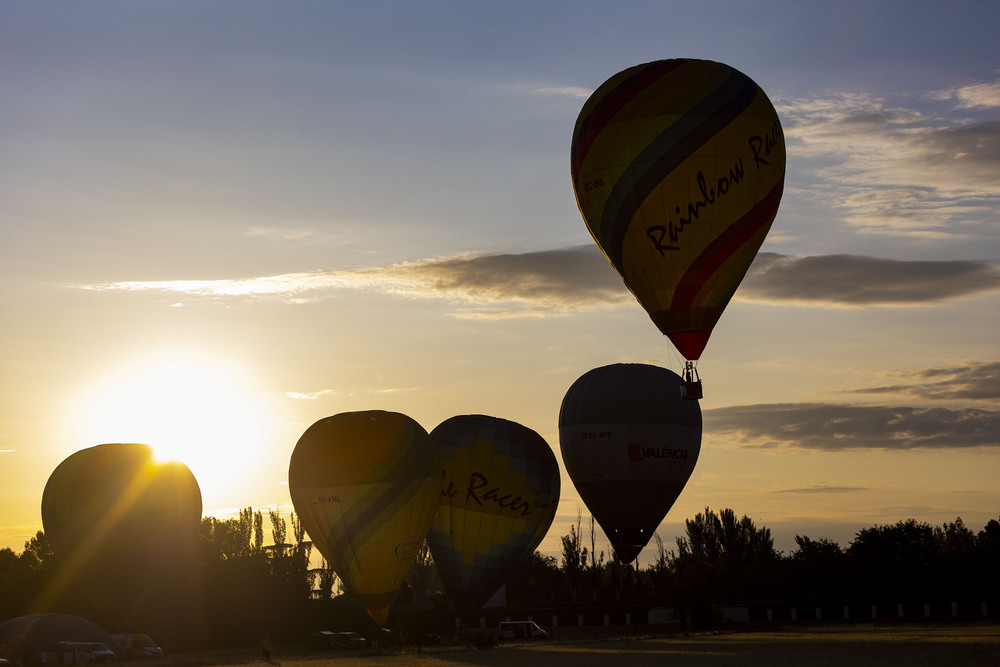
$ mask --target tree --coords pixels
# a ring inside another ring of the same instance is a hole
[[[842,595],[848,587],[849,579],[847,554],[839,544],[825,537],[818,540],[796,534],[794,538],[798,548],[790,556],[786,564],[789,575],[784,582],[785,588],[783,595],[790,597],[809,597],[817,595]]]
[[[333,594],[334,586],[337,580],[337,576],[334,570],[324,556],[321,560],[321,566],[318,571],[318,583],[319,599],[325,601],[331,599]]]
[[[535,551],[507,580],[506,587],[508,604],[519,604],[533,602],[549,602],[554,600],[558,591],[561,587],[560,579],[562,574],[559,568],[555,557],[545,555]]]
[[[753,521],[745,515],[738,520],[733,509],[723,509],[717,514],[707,507],[704,513],[685,521],[686,537],[677,537],[678,554],[673,563],[677,581],[676,591],[682,611],[686,609],[696,627],[707,627],[712,624],[711,603],[725,600],[756,598],[766,595],[772,586],[778,560],[769,529],[756,527]]]
[[[587,570],[588,553],[587,549],[581,545],[580,525],[581,516],[579,512],[576,524],[570,526],[570,534],[561,537],[562,551],[562,570],[569,587],[571,600],[576,603],[578,588]]]
[[[443,593],[443,588],[428,545],[426,538],[421,544],[414,562],[406,576],[406,580],[412,592],[414,600],[424,600],[431,596]]]
[[[286,545],[287,533],[287,523],[280,515],[279,510],[269,510],[269,519],[271,524],[272,540],[277,551],[282,551]]]
[[[253,533],[254,537],[253,546],[253,550],[258,553],[262,550],[263,542],[263,516],[260,510],[252,513],[253,525]],[[247,508],[246,512],[252,512],[251,508]]]
[[[933,588],[932,565],[936,562],[937,550],[934,529],[927,523],[909,519],[890,525],[879,525],[859,531],[848,550],[856,580],[863,586],[862,592],[874,597],[922,597]]]
[[[691,555],[709,562],[715,562],[723,558],[733,561],[748,563],[769,560],[777,557],[769,529],[763,527],[758,529],[750,518],[745,515],[737,521],[734,510],[727,508],[716,514],[707,506],[704,514],[699,513],[693,520],[689,519],[685,522],[687,538],[678,538],[677,542],[680,556]]]

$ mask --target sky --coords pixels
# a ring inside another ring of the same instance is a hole
[[[725,62],[752,77],[771,97],[784,127],[788,156],[784,197],[770,234],[698,363],[704,385],[702,450],[694,475],[657,532],[669,549],[696,513],[728,507],[770,529],[778,549],[791,552],[796,534],[849,544],[860,529],[913,518],[937,526],[960,517],[975,532],[1000,513],[1000,52],[995,36],[1000,7],[994,0],[841,2],[571,1],[174,2],[5,0],[0,6],[0,546],[20,550],[41,526],[40,500],[48,475],[71,452],[106,442],[144,442],[186,462],[201,484],[205,514],[225,518],[242,506],[290,512],[286,467],[294,445],[309,424],[336,413],[370,409],[403,412],[429,430],[453,415],[477,413],[512,419],[539,432],[559,456],[557,419],[562,396],[577,378],[592,368],[618,362],[647,362],[679,372],[684,365],[595,246],[576,206],[568,154],[575,120],[589,94],[617,71],[651,60],[689,56]],[[540,550],[557,556],[560,538],[586,509],[564,472],[560,510]]]

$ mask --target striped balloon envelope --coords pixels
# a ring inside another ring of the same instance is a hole
[[[349,592],[381,627],[385,625],[399,589],[424,540],[437,507],[440,469],[436,447],[419,423],[400,413],[381,411],[364,411],[340,414],[320,420],[307,429],[292,452],[289,467],[289,491],[294,506],[310,538],[337,573]]]
[[[571,151],[571,173],[579,208],[593,237],[658,328],[688,361],[700,359],[712,330],[750,266],[775,217],[783,189],[785,170],[784,136],[775,109],[761,88],[744,74],[727,65],[706,60],[674,59],[647,63],[624,70],[604,82],[585,103],[575,126]]]
[[[428,534],[428,544],[449,599],[459,605],[477,607],[484,604],[534,551],[546,534],[554,518],[560,494],[560,473],[554,453],[542,437],[531,429],[510,420],[482,415],[462,415],[447,420],[431,431],[431,438],[438,445],[441,459],[440,498],[437,513]]]

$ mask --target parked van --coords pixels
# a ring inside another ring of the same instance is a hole
[[[148,634],[114,634],[112,636],[121,646],[129,657],[162,657],[164,654],[162,650]]]
[[[48,656],[53,658],[47,662],[71,665],[85,665],[91,663],[108,663],[113,662],[117,659],[117,655],[106,644],[94,642],[77,642],[63,641],[59,643],[58,652],[49,652]]]
[[[547,632],[532,621],[510,621],[499,623],[498,638],[501,640],[513,640],[518,639],[525,640],[548,639],[549,636]]]

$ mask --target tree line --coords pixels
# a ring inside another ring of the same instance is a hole
[[[685,532],[670,549],[655,535],[653,561],[639,568],[597,548],[600,533],[591,517],[586,525],[581,515],[560,540],[559,558],[536,552],[506,582],[506,602],[509,607],[583,607],[602,603],[675,607],[685,628],[710,628],[715,621],[712,604],[731,603],[838,600],[868,603],[949,600],[999,601],[1000,585],[1000,522],[991,519],[979,532],[968,528],[960,518],[937,527],[912,519],[861,529],[846,547],[828,539],[795,535],[796,548],[788,554],[776,551],[769,529],[727,508],[717,512],[708,508],[685,522]],[[311,629],[336,629],[336,623],[360,623],[364,614],[326,563],[311,569],[312,544],[294,513],[288,522],[275,511],[268,512],[272,544],[264,545],[264,513],[247,508],[231,519],[202,518],[198,543],[190,568],[152,571],[142,563],[116,563],[114,576],[126,581],[149,581],[149,585],[135,587],[127,620],[133,627],[121,627],[123,617],[100,603],[100,589],[90,585],[67,586],[52,594],[65,565],[52,551],[42,530],[25,543],[23,552],[0,549],[0,621],[28,613],[61,612],[84,615],[110,631],[144,631],[175,639],[175,646],[226,646],[258,641],[265,633],[277,638]],[[448,604],[427,546],[423,547],[403,585],[396,605],[446,609]]]

